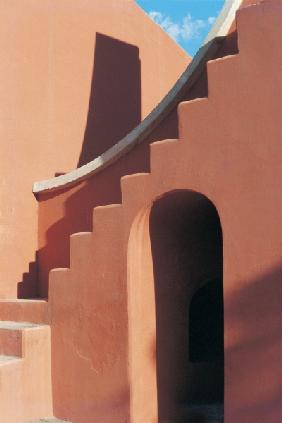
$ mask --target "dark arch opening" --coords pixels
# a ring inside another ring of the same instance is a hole
[[[195,293],[190,304],[189,315],[189,355],[190,361],[196,363],[222,361],[224,357],[223,321],[223,297],[222,284],[220,279],[215,279],[208,282]]]
[[[171,422],[176,423],[207,423],[212,413],[215,422],[223,422],[222,409],[224,390],[223,306],[223,284],[222,280],[223,264],[222,232],[219,217],[215,207],[206,197],[193,191],[180,190],[169,193],[154,202],[150,216],[150,231],[155,287],[156,313],[156,357],[159,423]]]

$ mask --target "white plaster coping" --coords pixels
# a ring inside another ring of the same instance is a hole
[[[212,58],[218,47],[218,42],[222,37],[226,36],[235,18],[236,12],[239,8],[243,0],[226,0],[225,4],[222,9],[211,30],[193,59],[173,87],[164,98],[141,123],[122,139],[102,154],[90,162],[65,174],[45,180],[33,183],[33,191],[34,195],[42,193],[61,190],[84,180],[95,173],[97,173],[124,155],[136,145],[144,140],[172,110],[178,104],[187,88],[193,85],[193,84],[203,69],[207,61]]]
[[[24,329],[39,328],[47,326],[44,324],[39,324],[27,322],[23,322],[7,321],[1,321],[0,324],[0,330],[22,330]]]

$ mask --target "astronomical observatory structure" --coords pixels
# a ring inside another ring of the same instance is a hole
[[[192,59],[131,0],[0,0],[1,80],[0,129],[1,133],[0,230],[0,423],[72,422],[76,423],[277,423],[282,421],[282,195],[282,0],[227,0],[204,44]]]

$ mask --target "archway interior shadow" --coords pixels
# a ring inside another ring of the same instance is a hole
[[[179,190],[165,195],[154,203],[150,217],[150,231],[155,287],[156,315],[156,355],[159,423],[168,421],[185,423],[208,422],[212,415],[219,422],[223,422],[224,368],[224,356],[223,333],[222,233],[219,217],[213,204],[203,195],[190,191]]]
[[[87,120],[82,148],[78,163],[78,167],[84,165],[103,153],[126,135],[136,126],[141,122],[141,66],[138,47],[99,33],[96,36],[93,73],[91,87]]]

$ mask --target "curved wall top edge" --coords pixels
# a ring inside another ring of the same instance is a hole
[[[143,121],[126,136],[98,157],[85,165],[75,169],[65,174],[45,180],[33,183],[33,192],[35,195],[41,193],[61,190],[80,182],[103,169],[124,155],[137,144],[143,141],[168,114],[176,106],[188,84],[192,85],[205,64],[212,56],[220,38],[228,34],[228,32],[235,18],[236,12],[244,0],[227,0],[206,39],[191,62],[172,88],[164,98]]]

